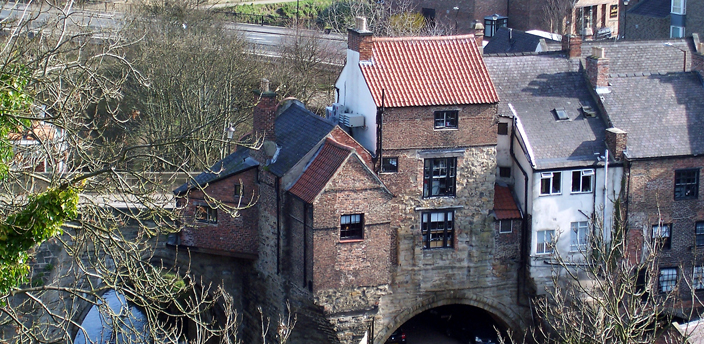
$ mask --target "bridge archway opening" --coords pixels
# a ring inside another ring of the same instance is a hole
[[[494,314],[478,307],[460,304],[451,304],[433,308],[420,313],[408,320],[389,336],[386,343],[410,343],[463,344],[499,344],[499,337],[506,339],[509,326]]]

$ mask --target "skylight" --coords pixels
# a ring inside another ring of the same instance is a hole
[[[555,108],[554,110],[556,115],[557,115],[558,120],[562,121],[566,120],[570,119],[569,118],[564,108]]]

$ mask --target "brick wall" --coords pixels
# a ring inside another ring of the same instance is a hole
[[[704,265],[703,247],[696,246],[695,235],[695,222],[704,220],[704,190],[701,171],[699,173],[698,199],[674,200],[675,169],[704,168],[704,157],[682,158],[662,159],[654,161],[635,161],[631,163],[628,200],[629,239],[636,240],[636,244],[630,246],[632,250],[637,250],[638,240],[644,237],[648,241],[652,236],[652,226],[661,221],[665,224],[671,224],[671,248],[662,250],[658,262],[661,267],[683,267],[679,272],[680,276],[691,278],[693,264]],[[687,292],[686,288],[682,288],[683,293]]]
[[[495,234],[495,253],[494,258],[498,260],[501,263],[505,263],[506,260],[515,260],[519,259],[520,249],[520,242],[522,227],[522,219],[511,220],[511,227],[512,231],[509,233],[500,233],[500,221],[495,221],[494,226]]]
[[[686,36],[690,36],[694,33],[698,33],[701,37],[704,33],[704,1],[687,1],[686,4],[687,6],[686,11],[687,15],[686,20],[686,25],[685,32]]]
[[[389,202],[392,198],[358,159],[352,156],[343,165],[313,204],[313,280],[313,288],[315,292],[331,289],[340,289],[364,286],[376,286],[388,284],[390,280],[394,236],[390,227],[390,213]],[[340,216],[347,214],[364,214],[364,235],[362,240],[340,240]]]
[[[205,193],[212,198],[220,201],[224,204],[219,206],[214,203],[209,203],[216,208],[217,216],[217,223],[206,223],[195,220],[194,215],[197,204],[209,204],[202,191],[197,189],[191,190],[186,198],[179,199],[179,204],[185,205],[182,212],[185,229],[180,233],[181,244],[205,250],[221,251],[225,253],[240,254],[256,256],[258,245],[258,234],[257,230],[258,214],[258,207],[250,207],[234,212],[233,207],[246,207],[249,203],[257,200],[259,192],[256,180],[257,169],[249,169],[237,175],[212,183],[205,189]],[[240,198],[235,196],[235,184],[243,185],[245,194]]]
[[[367,31],[368,32],[360,32],[354,29],[348,29],[348,49],[359,52],[360,54],[360,61],[365,61],[370,59],[372,55],[372,48],[373,44],[372,41],[372,33]]]
[[[670,32],[670,17],[662,18],[656,18],[628,13],[625,23],[625,38],[629,40],[650,39],[665,39],[669,38]]]

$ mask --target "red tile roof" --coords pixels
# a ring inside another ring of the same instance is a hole
[[[495,215],[497,220],[516,219],[521,219],[521,214],[509,188],[503,186],[495,185],[494,210]]]
[[[341,145],[329,138],[328,137],[320,150],[313,160],[293,186],[291,187],[290,192],[299,197],[306,202],[312,203],[315,198],[322,190],[337,170],[354,149]]]
[[[360,62],[360,67],[377,106],[382,106],[382,89],[384,94],[384,107],[397,107],[472,104],[497,103],[499,99],[475,41],[474,34],[455,36],[416,37],[373,38],[372,62]]]

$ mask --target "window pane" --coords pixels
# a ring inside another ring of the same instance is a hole
[[[668,292],[673,290],[676,284],[677,280],[677,268],[662,268],[660,272],[659,280],[660,292]]]
[[[560,172],[557,172],[553,173],[552,189],[552,193],[560,193],[561,191],[561,174]]]
[[[541,179],[541,194],[549,194],[550,192],[550,183],[551,179]]]
[[[573,171],[572,174],[572,192],[580,192],[581,190],[581,171]]]
[[[424,248],[446,248],[453,247],[453,224],[452,219],[453,215],[453,211],[441,211],[437,212],[424,212],[421,217],[422,221],[421,225],[424,245]]]
[[[584,175],[586,176],[582,176],[582,192],[591,192],[591,187],[592,181],[591,183],[592,176]]]

